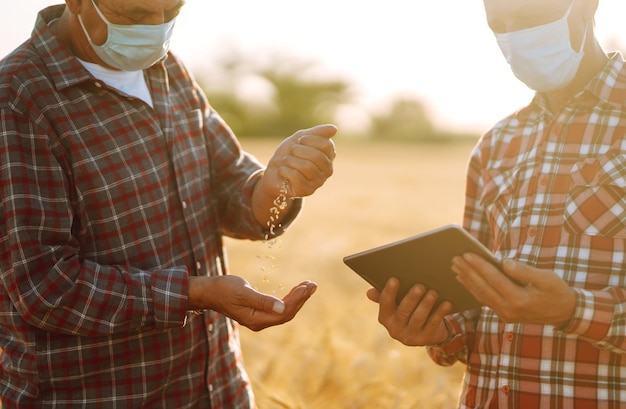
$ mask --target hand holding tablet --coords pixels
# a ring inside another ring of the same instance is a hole
[[[485,247],[481,243],[459,226],[452,224],[388,244],[344,257],[343,262],[374,287],[381,291],[389,278],[396,277],[400,280],[399,301],[415,284],[422,284],[428,288],[436,290],[439,295],[439,301],[448,300],[453,303],[453,312],[457,312],[477,308],[482,305],[457,280],[451,268],[453,258],[470,252],[479,255],[501,270],[500,261]]]

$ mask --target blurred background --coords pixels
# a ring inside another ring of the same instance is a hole
[[[319,122],[335,122],[342,128],[342,135],[372,135],[383,138],[426,138],[437,132],[467,134],[480,133],[496,120],[517,108],[531,96],[530,91],[512,76],[485,21],[482,2],[454,0],[420,1],[389,0],[383,3],[370,1],[322,0],[306,3],[283,0],[252,1],[248,0],[219,1],[187,0],[177,25],[172,49],[183,57],[209,94],[212,102],[228,120],[240,136],[287,135],[294,128],[306,127]],[[0,16],[0,56],[7,53],[28,37],[37,11],[60,0],[29,0],[14,4]],[[626,49],[626,32],[623,27],[626,4],[623,0],[601,0],[597,16],[597,34],[607,49]]]
[[[528,102],[533,94],[511,74],[484,19],[482,2],[462,0],[411,1],[389,0],[384,2],[335,0],[318,0],[314,2],[231,0],[227,1],[187,0],[177,25],[172,47],[187,63],[213,104],[240,137],[243,147],[266,163],[281,139],[302,128],[329,122],[339,125],[334,176],[313,196],[306,199],[303,213],[284,235],[275,243],[226,240],[231,273],[244,277],[258,290],[281,297],[293,286],[304,280],[315,280],[320,287],[293,322],[256,333],[241,328],[241,337],[244,356],[260,409],[433,409],[454,407],[462,380],[464,365],[442,368],[433,364],[422,348],[408,348],[392,340],[377,320],[377,307],[364,296],[369,286],[342,263],[343,256],[462,220],[466,161],[477,139],[492,123]],[[11,3],[0,16],[0,55],[7,54],[29,36],[38,10],[56,2],[52,0],[30,0]],[[623,22],[626,11],[625,0],[601,0],[596,23],[599,38],[607,50],[626,49],[626,33]]]

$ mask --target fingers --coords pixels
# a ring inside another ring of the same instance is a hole
[[[451,314],[453,306],[451,302],[447,301],[443,301],[430,315],[425,325],[425,329],[430,332],[430,331],[434,332],[447,315]]]
[[[288,295],[283,298],[286,307],[283,314],[285,318],[292,319],[305,303],[317,290],[317,284],[309,281],[302,283],[294,288]]]
[[[379,312],[378,319],[380,323],[384,325],[395,313],[396,307],[396,302],[397,296],[399,289],[399,283],[398,279],[394,278],[390,278],[380,294],[379,301]]]
[[[332,162],[336,156],[335,146],[333,141],[330,138],[336,134],[338,128],[333,125],[321,125],[296,132],[293,137],[296,142],[291,149],[291,153],[294,157],[313,161],[324,158],[328,159]],[[326,162],[318,164],[318,169],[323,169]]]
[[[413,286],[397,305],[397,298],[399,290],[399,281],[395,278],[391,278],[383,289],[380,296],[379,321],[383,324],[400,327],[405,327],[416,311],[419,315],[420,302],[424,296],[426,289],[420,285]]]
[[[271,314],[287,316],[291,315],[292,319],[304,304],[317,290],[317,284],[309,281],[305,281],[291,289],[289,293],[281,300],[269,295],[258,293],[260,297],[257,306],[255,310],[266,313]]]
[[[305,135],[300,137],[298,142],[292,145],[289,152],[283,159],[278,171],[281,177],[289,181],[289,187],[294,190],[290,196],[294,197],[299,196],[306,196],[312,193],[318,188],[323,185],[326,180],[332,176],[333,172],[333,162],[336,156],[335,147],[334,143],[330,140],[316,135]]]
[[[333,144],[332,153],[328,153],[318,148],[308,146],[298,143],[291,148],[290,155],[284,157],[279,171],[281,176],[290,181],[290,184],[304,183],[319,184],[319,181],[324,181],[333,175],[333,162],[335,155]],[[326,148],[327,151],[332,148]]]
[[[368,297],[373,300],[378,296],[379,302],[379,321],[387,330],[391,337],[407,345],[427,345],[445,339],[446,334],[444,333],[443,318],[452,311],[452,303],[444,302],[435,308],[438,298],[437,291],[428,290],[422,285],[417,285],[411,288],[397,305],[396,300],[399,288],[399,281],[392,277],[380,293],[373,289],[368,292]]]
[[[296,132],[296,135],[300,135],[304,136],[308,134],[317,135],[327,138],[331,138],[336,135],[338,129],[335,125],[329,124],[325,124],[321,125],[318,125],[311,128],[306,129]]]
[[[371,288],[367,290],[366,295],[368,299],[376,303],[379,303],[381,293],[375,288]]]
[[[251,290],[252,292],[249,297],[250,297],[249,303],[251,307],[260,312],[269,313],[282,314],[285,310],[285,305],[283,301],[272,296],[258,292],[252,288]]]
[[[394,319],[398,325],[405,327],[413,317],[417,317],[424,314],[424,308],[420,302],[426,294],[426,289],[420,285],[416,285],[411,289],[401,301],[397,307]],[[433,302],[436,300],[436,295],[433,295],[433,292],[428,292],[428,299]],[[427,309],[426,314],[430,313],[430,308]],[[421,309],[422,314],[419,313]]]
[[[292,149],[292,153],[296,156],[304,157],[308,157],[307,153],[317,151],[322,152],[324,155],[332,160],[336,157],[335,145],[333,140],[326,138],[326,137],[314,134],[303,134],[297,138],[297,142]],[[302,150],[300,153],[294,149],[309,148],[309,151]]]
[[[471,292],[478,301],[486,305],[493,305],[501,302],[506,298],[512,283],[509,278],[494,266],[481,257],[471,253],[453,259],[452,270],[456,275],[457,279],[467,290]]]
[[[315,292],[317,288],[317,284],[307,281],[296,286],[281,300],[279,300],[267,295],[259,293],[260,297],[254,309],[245,311],[243,315],[236,321],[254,331],[259,331],[269,327],[283,324],[293,319],[307,301]]]
[[[540,270],[533,268],[526,264],[509,259],[502,262],[504,272],[518,285],[524,287],[530,283],[536,285],[540,285],[541,279],[545,277],[545,270]]]
[[[335,145],[331,138],[337,133],[337,128],[333,125],[320,125],[315,127],[298,131],[282,143],[277,152],[270,162],[268,168],[274,168],[277,172],[280,179],[288,181],[288,197],[303,197],[313,194],[333,173],[333,162],[336,156]]]

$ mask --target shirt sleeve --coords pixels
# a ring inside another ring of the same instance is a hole
[[[578,288],[574,288],[576,295],[576,308],[573,317],[565,328],[559,328],[563,333],[576,335],[602,349],[621,354],[626,353],[626,289],[611,287],[603,290],[589,290]]]
[[[481,309],[477,309],[454,314],[446,317],[446,320],[451,332],[450,336],[443,344],[427,346],[427,351],[432,360],[437,364],[443,366],[450,366],[457,362],[461,362],[467,364],[469,359],[469,352],[474,339],[475,327]]]
[[[87,336],[103,335],[119,332],[182,326],[186,315],[187,297],[187,272],[185,268],[173,267],[156,271],[143,271],[123,265],[101,265],[81,257],[78,236],[82,227],[76,222],[75,209],[77,198],[70,187],[71,173],[66,166],[61,165],[63,154],[53,151],[59,147],[52,144],[46,134],[35,122],[3,109],[0,113],[0,122],[5,127],[0,138],[0,184],[2,228],[7,230],[0,232],[0,252],[4,255],[0,269],[4,287],[16,311],[29,324],[47,331]]]
[[[265,168],[253,155],[244,151],[232,131],[215,110],[209,107],[205,132],[208,137],[212,158],[211,162],[212,180],[217,181],[212,188],[215,206],[220,222],[223,235],[239,239],[245,239],[260,240],[265,238],[269,230],[268,226],[259,224],[254,215],[252,207],[252,195],[255,186],[262,176]],[[289,214],[283,219],[282,224],[274,229],[274,235],[281,235],[297,217],[302,207],[303,200],[299,198],[294,200]],[[271,215],[268,211],[268,220]]]

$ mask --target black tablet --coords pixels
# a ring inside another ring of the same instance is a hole
[[[400,290],[398,296],[398,302],[405,295],[412,286],[419,283],[430,289],[438,290],[439,301],[448,300],[452,302],[454,312],[462,311],[476,308],[482,305],[457,280],[451,269],[453,258],[469,252],[477,254],[489,261],[494,265],[501,269],[501,264],[489,250],[461,227],[455,224],[446,226],[378,247],[344,257],[343,262],[378,290],[382,290],[389,278],[394,277],[398,278],[400,282]]]

